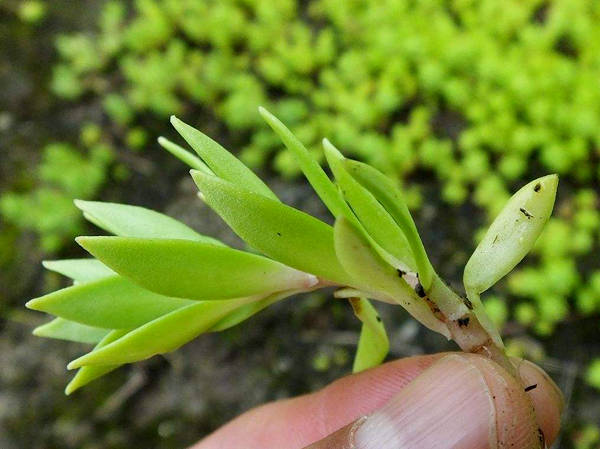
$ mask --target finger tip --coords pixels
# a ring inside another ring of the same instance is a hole
[[[561,416],[565,403],[563,393],[547,373],[538,366],[531,362],[524,360],[518,364],[518,369],[523,385],[528,389],[527,393],[533,403],[536,412],[536,416],[539,427],[541,428],[548,444],[551,444],[557,436],[560,429]]]

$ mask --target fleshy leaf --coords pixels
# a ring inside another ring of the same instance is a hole
[[[345,158],[326,138],[323,143],[327,160],[342,192],[366,232],[383,250],[392,255],[395,260],[393,264],[396,268],[403,268],[407,267],[413,271],[416,269],[414,258],[409,244],[401,229],[390,215],[372,194],[362,186],[347,172],[343,163]]]
[[[72,369],[87,365],[100,365],[129,363],[148,358],[154,355],[166,353],[174,350],[201,334],[209,330],[228,314],[242,305],[261,299],[261,297],[250,297],[219,301],[200,301],[172,312],[154,320],[130,332],[121,338],[100,349],[91,352],[69,363],[68,368]]]
[[[479,295],[493,285],[512,270],[525,256],[533,246],[550,216],[553,208],[558,182],[558,175],[549,175],[530,182],[514,194],[487,230],[482,240],[467,263],[464,273],[463,280],[467,294],[478,320],[491,337],[498,347],[503,348],[503,343],[496,327],[485,311]]]
[[[116,369],[122,365],[120,364],[110,364],[108,365],[85,366],[79,369],[77,373],[65,388],[65,394],[69,395],[78,389],[86,385],[96,379]],[[102,339],[96,346],[92,352],[97,350],[117,340],[128,333],[128,330],[113,330]]]
[[[286,297],[301,292],[297,289],[296,291],[280,292],[266,297],[255,302],[240,305],[236,308],[228,313],[213,326],[205,330],[209,332],[222,331],[234,326],[249,318],[262,310],[268,306]],[[79,369],[77,374],[67,386],[65,392],[67,395],[97,378],[112,371],[122,365],[122,363],[116,364],[83,366]],[[109,334],[94,348],[93,352],[115,341],[128,334],[129,330],[115,330]]]
[[[555,175],[549,175],[530,182],[513,195],[490,226],[485,235],[466,265],[463,278],[466,290],[479,294],[488,289],[509,272],[523,259],[533,246],[544,227],[552,212],[559,178]]]
[[[272,199],[278,201],[277,197],[265,183],[253,172],[232,154],[216,142],[198,130],[188,125],[174,116],[171,116],[171,123],[179,133],[218,177],[241,186],[251,191]]]
[[[392,180],[374,168],[366,164],[348,159],[344,159],[344,165],[349,173],[379,201],[402,230],[410,246],[415,260],[421,283],[427,291],[430,287],[433,277],[434,272],[429,260],[415,224],[409,211],[403,199],[402,193],[396,186]]]
[[[93,223],[111,233],[123,237],[158,238],[183,239],[211,243],[219,245],[224,245],[217,240],[207,236],[201,235],[186,225],[166,215],[152,210],[137,206],[113,203],[76,200],[75,205],[83,211],[86,218]]]
[[[119,276],[113,276],[106,278],[80,284],[62,289],[29,301],[26,306],[31,309],[46,312],[62,318],[91,326],[112,329],[128,329],[136,327],[181,307],[195,302],[187,299],[165,297],[146,290]]]
[[[353,366],[353,372],[360,372],[378,365],[384,360],[389,350],[389,342],[385,328],[382,321],[373,305],[365,298],[353,298],[350,300],[355,314],[362,323],[360,336]]]
[[[351,211],[338,190],[318,163],[305,147],[287,127],[278,119],[263,107],[259,107],[260,114],[267,123],[279,136],[287,148],[291,151],[304,174],[311,185],[323,202],[335,217],[343,215],[351,214]]]
[[[163,137],[159,137],[158,142],[161,146],[177,158],[183,162],[191,168],[203,171],[210,174],[213,174],[209,167],[199,158],[195,155],[186,150],[182,147],[167,139]]]
[[[334,282],[345,284],[350,279],[337,259],[334,248],[332,227],[301,211],[234,185],[217,177],[204,174],[198,171],[192,171],[192,175],[209,206],[216,211],[241,238],[253,247],[265,254],[287,265]]]
[[[55,319],[34,329],[32,334],[41,337],[52,338],[82,343],[95,344],[102,340],[110,331],[109,329],[94,327],[67,320],[62,318],[55,318]]]
[[[98,260],[89,258],[90,259],[68,259],[49,261],[43,261],[42,264],[46,269],[59,273],[78,282],[85,282],[100,279],[107,277],[114,276],[116,273]]]
[[[345,217],[337,218],[334,229],[336,252],[340,261],[347,272],[354,277],[353,286],[358,286],[360,290],[367,292],[371,298],[395,304],[400,304],[414,317],[427,327],[440,333],[449,338],[449,333],[446,325],[437,319],[424,300],[418,297],[393,267],[384,261],[375,251],[363,235]]]
[[[153,292],[169,296],[199,300],[208,300],[234,298],[289,289],[310,287],[318,281],[314,276],[304,273],[267,258],[253,254],[222,246],[186,240],[154,239],[145,239],[118,237],[78,237],[77,242],[93,255],[117,272]]]

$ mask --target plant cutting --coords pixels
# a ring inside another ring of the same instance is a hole
[[[394,182],[372,166],[346,158],[327,138],[323,142],[325,156],[334,178],[333,182],[309,152],[284,124],[262,107],[259,113],[295,157],[310,184],[335,218],[334,227],[281,202],[263,181],[223,147],[196,129],[173,116],[170,121],[197,155],[162,137],[158,143],[192,168],[191,175],[200,190],[199,195],[255,252],[236,250],[209,236],[202,235],[182,223],[157,212],[135,206],[101,202],[75,201],[85,218],[113,236],[78,237],[76,241],[94,258],[46,261],[44,267],[73,279],[73,285],[27,302],[27,307],[57,316],[51,321],[33,330],[36,335],[94,344],[94,349],[69,363],[67,368],[79,370],[65,390],[70,393],[120,366],[172,351],[203,333],[225,330],[245,320],[274,303],[300,293],[335,287],[335,298],[348,300],[362,324],[353,370],[359,372],[381,363],[390,349],[385,327],[371,300],[400,305],[426,327],[454,340],[463,351],[485,355],[516,376],[514,366],[508,361],[499,332],[485,312],[479,296],[512,270],[530,250],[552,212],[558,181],[556,174],[534,180],[515,193],[492,223],[464,269],[465,298],[449,288],[433,269],[407,206]]]

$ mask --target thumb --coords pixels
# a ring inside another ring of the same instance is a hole
[[[402,390],[382,407],[366,417],[361,418],[322,440],[307,447],[306,449],[374,449],[423,448],[448,449],[452,448],[471,449],[503,448],[524,449],[544,448],[543,432],[538,429],[533,403],[522,384],[493,362],[478,356],[453,354],[440,359]]]

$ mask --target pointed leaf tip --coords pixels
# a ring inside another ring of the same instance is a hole
[[[99,280],[82,283],[62,289],[32,300],[28,306],[34,310],[45,312],[72,321],[90,326],[108,329],[127,329],[134,328],[183,306],[193,303],[195,301],[184,299],[161,296],[139,287],[123,278],[116,275]]]
[[[205,171],[212,173],[212,170],[198,157],[179,145],[161,136],[158,140],[159,145],[175,157],[190,167]]]
[[[345,158],[339,149],[334,146],[327,138],[322,139],[322,144],[327,157],[327,153],[331,157],[335,157],[335,158],[340,160],[344,160]],[[329,157],[328,160],[329,162]]]
[[[229,151],[217,142],[199,130],[178,119],[173,119],[172,123],[176,130],[184,139],[196,152],[207,166],[219,177],[235,184],[244,186],[247,189],[262,195],[278,201],[277,197],[265,183],[251,170]]]
[[[179,309],[154,320],[129,332],[118,339],[103,347],[81,356],[68,364],[69,370],[88,365],[99,366],[110,364],[117,364],[130,363],[174,350],[201,334],[207,332],[228,315],[243,306],[255,303],[261,299],[260,297],[249,297],[229,300],[223,302],[213,301],[201,301]]]
[[[68,320],[59,317],[37,327],[33,330],[32,334],[36,336],[70,341],[88,344],[95,344],[102,340],[110,331],[109,329],[89,326],[73,321]]]
[[[68,395],[102,376],[111,372],[118,368],[120,364],[110,364],[108,365],[90,366],[81,368],[71,380],[65,388],[65,394]],[[97,351],[103,347],[117,340],[127,334],[128,330],[113,330],[104,337],[95,347],[92,352]]]
[[[81,259],[46,260],[41,263],[46,269],[63,275],[75,281],[84,282],[95,280],[114,275],[115,273],[99,261],[95,259],[90,259],[85,258]]]
[[[270,119],[275,118],[275,116],[263,106],[259,106],[258,109],[260,115],[266,120]]]
[[[84,365],[79,362],[79,359],[77,359],[72,361],[67,364],[67,369],[69,370],[73,370],[79,368],[83,366]]]
[[[171,217],[155,211],[138,206],[114,203],[89,201],[81,203],[80,207],[87,219],[96,225],[112,234],[124,237],[155,238],[169,238],[202,241],[218,244],[223,244],[216,240],[198,233],[183,223]]]
[[[39,311],[39,309],[38,307],[40,302],[40,298],[36,298],[30,300],[25,303],[25,307],[31,310],[34,310]]]
[[[317,194],[326,206],[335,217],[352,213],[348,206],[344,201],[340,193],[324,171],[317,161],[296,136],[275,116],[263,108],[261,114],[263,118],[272,129],[280,138],[289,151],[291,152],[303,173]]]

